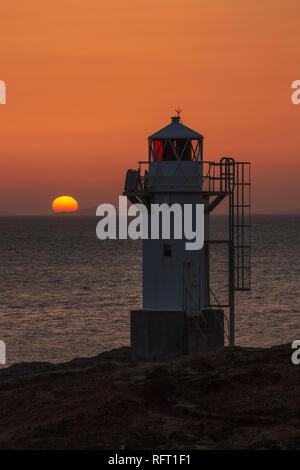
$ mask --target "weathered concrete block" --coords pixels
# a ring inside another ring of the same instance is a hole
[[[139,310],[137,311],[131,311],[131,349],[133,358],[142,358],[152,360],[175,357],[185,354],[187,350],[186,339],[186,330],[187,326],[186,319],[186,315],[184,311],[167,311],[145,310]]]
[[[188,326],[187,327],[188,332],[187,339],[187,347],[188,353],[199,351],[214,350],[224,346],[224,311],[215,309],[206,309],[201,311],[201,316],[187,317]]]
[[[208,309],[202,311],[200,316],[194,317],[188,317],[184,311],[177,311],[139,310],[131,312],[131,350],[133,358],[141,358],[149,360],[156,360],[167,359],[197,351],[212,350],[217,349],[224,346],[224,314],[223,310],[218,310]]]

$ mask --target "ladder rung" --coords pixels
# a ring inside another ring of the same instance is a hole
[[[228,304],[210,304],[209,307],[212,308],[228,308],[231,306]]]

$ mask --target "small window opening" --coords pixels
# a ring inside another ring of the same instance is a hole
[[[173,256],[172,255],[172,248],[170,244],[164,244],[163,247],[163,255],[167,257]]]

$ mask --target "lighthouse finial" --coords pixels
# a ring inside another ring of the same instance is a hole
[[[178,107],[179,108],[175,109],[176,114],[177,113],[179,120],[181,120],[180,114],[182,111],[183,110]]]

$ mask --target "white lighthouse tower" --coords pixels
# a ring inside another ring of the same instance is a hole
[[[143,240],[143,310],[131,311],[131,345],[133,356],[154,359],[179,355],[196,350],[217,348],[224,345],[224,335],[228,337],[230,344],[234,344],[234,290],[248,290],[250,286],[250,268],[249,257],[250,251],[249,226],[250,205],[249,196],[250,180],[244,169],[250,164],[242,162],[238,163],[230,158],[223,158],[219,163],[203,161],[203,136],[183,124],[179,115],[171,118],[171,123],[149,137],[148,162],[140,162],[139,170],[128,170],[125,185],[124,193],[133,204],[142,203],[147,206],[149,213],[148,227],[150,235],[153,211],[168,206],[171,223],[171,228],[168,238],[163,236],[163,221],[161,220],[158,236]],[[221,304],[211,299],[210,276],[210,246],[215,242],[228,244],[228,303]],[[228,235],[225,240],[210,240],[209,217],[214,208],[228,196]],[[204,245],[198,250],[196,239],[200,234],[195,232],[195,243],[188,250],[186,243],[190,242],[184,229],[185,205],[190,207],[193,223],[192,231],[203,230]],[[177,210],[182,216],[181,236],[177,235],[174,225]],[[197,216],[204,211],[201,227],[197,225]]]

